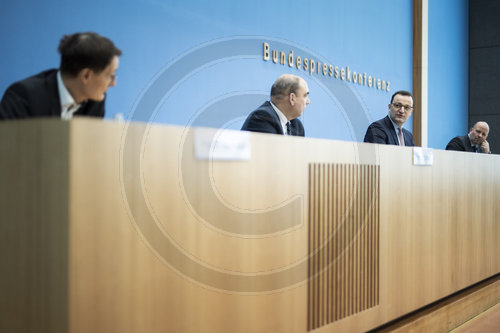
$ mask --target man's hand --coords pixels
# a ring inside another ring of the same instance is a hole
[[[483,147],[484,153],[490,154],[488,153],[490,153],[490,149],[489,144],[486,140],[484,140],[481,145],[482,149]]]

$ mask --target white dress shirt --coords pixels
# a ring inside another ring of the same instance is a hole
[[[72,118],[74,113],[80,108],[81,104],[76,104],[72,96],[69,92],[65,86],[61,76],[60,71],[57,71],[57,81],[60,100],[61,110],[61,119],[68,120]]]
[[[287,135],[287,131],[286,124],[288,121],[288,120],[284,114],[271,102],[270,103],[271,105],[278,115],[284,135]]]

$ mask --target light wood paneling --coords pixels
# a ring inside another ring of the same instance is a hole
[[[0,123],[1,180],[0,193],[1,262],[8,273],[0,276],[0,331],[29,333],[36,326],[39,332],[306,332],[308,328],[310,282],[316,287],[313,318],[321,325],[314,332],[346,331],[362,333],[500,272],[500,228],[497,222],[500,211],[496,198],[500,197],[500,156],[434,150],[434,166],[420,168],[412,165],[412,148],[256,134],[251,134],[252,158],[248,161],[205,161],[194,159],[191,129],[145,124],[119,124],[79,118],[70,122],[55,120]],[[346,232],[312,259],[316,267],[328,267],[321,281],[308,281],[311,244],[323,244],[335,225],[324,221],[345,221]],[[349,247],[348,242],[359,228],[364,205],[373,199],[368,193],[378,193],[378,254],[369,251],[376,248],[376,224],[367,224],[368,230]],[[378,191],[354,189],[375,179],[378,173]],[[335,267],[326,264],[343,248],[349,249]],[[312,196],[310,166],[318,170]],[[308,208],[313,201],[321,204],[313,211]],[[334,275],[340,273],[341,283],[335,285]],[[323,222],[311,225],[309,219]],[[369,273],[363,276],[367,261]],[[341,207],[350,207],[349,215]]]
[[[37,121],[18,121],[0,124],[0,325],[0,332],[25,332],[56,333],[68,331],[68,264],[69,256],[68,247],[69,159],[69,124],[43,120]]]
[[[478,315],[500,303],[500,275],[495,278],[490,279],[442,300],[424,309],[411,314],[402,319],[373,331],[373,333],[377,333],[392,332],[396,333],[411,332],[449,332]],[[457,331],[462,331],[462,326]],[[467,332],[464,326],[463,332]],[[472,330],[472,332],[477,332],[477,330]]]

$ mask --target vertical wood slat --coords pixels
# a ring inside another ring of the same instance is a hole
[[[379,167],[375,165],[337,164],[320,164],[314,163],[309,165],[309,236],[308,249],[309,253],[308,268],[308,330],[312,330],[375,306],[379,304]]]
[[[313,169],[315,165],[309,164],[308,169],[308,185],[309,183],[308,192],[308,206],[311,207],[314,205],[313,192],[313,180],[312,175],[315,173]],[[313,313],[313,309],[310,298],[308,296],[308,303],[307,312],[308,310],[307,319],[307,326],[309,330],[313,326],[312,319]],[[310,238],[313,233],[312,229],[313,225],[312,215],[314,210],[310,209],[308,211],[308,234]],[[312,259],[308,261],[307,270],[308,268],[307,275],[308,277],[312,277],[312,271],[311,267],[312,263]],[[310,280],[307,286],[307,291],[308,295],[312,295],[312,284]],[[312,253],[312,243],[309,237],[308,244],[308,253]]]
[[[428,123],[428,59],[428,0],[413,0],[413,89],[414,101],[413,124],[413,133],[415,144],[418,146],[427,147],[428,139],[427,123]]]

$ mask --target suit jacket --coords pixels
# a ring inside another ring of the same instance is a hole
[[[384,144],[395,145],[399,145],[399,141],[396,132],[392,123],[388,115],[387,116],[375,122],[374,122],[369,126],[367,130],[364,138],[364,142]],[[412,133],[407,130],[403,128],[402,130],[405,143],[405,146],[415,146],[413,138]]]
[[[254,111],[248,116],[241,129],[242,130],[256,132],[277,134],[284,135],[280,120],[278,115],[274,109],[269,101],[267,101]],[[294,119],[290,121],[291,127],[291,135],[298,136],[304,136],[305,134],[303,125],[299,119]]]
[[[454,138],[447,144],[446,149],[446,150],[463,151],[472,152],[476,152],[472,146],[472,144],[468,135],[464,135],[466,136],[458,136]],[[480,146],[478,146],[478,152],[480,153],[484,153],[484,149]]]
[[[61,117],[61,107],[57,81],[57,69],[51,69],[12,84],[6,91],[0,103],[0,120],[5,119],[14,119],[34,117]],[[105,112],[104,105],[104,101],[99,102],[93,101],[86,101],[73,115],[81,115],[99,117],[103,117]]]

